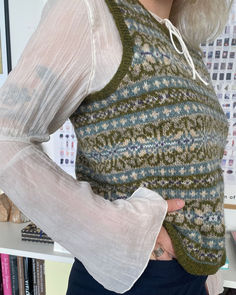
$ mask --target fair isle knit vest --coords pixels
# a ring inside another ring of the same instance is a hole
[[[138,187],[143,186],[157,192],[165,199],[181,198],[185,200],[185,207],[177,212],[168,213],[163,224],[171,237],[178,261],[190,274],[205,275],[214,274],[225,262],[225,231],[223,209],[223,192],[224,188],[221,163],[228,130],[227,119],[218,101],[205,66],[199,53],[189,49],[197,71],[204,80],[210,82],[207,87],[197,78],[193,80],[192,71],[184,56],[176,52],[170,39],[169,31],[164,24],[160,24],[137,0],[105,0],[118,28],[123,45],[122,61],[115,75],[103,89],[86,97],[70,118],[74,126],[78,141],[76,168],[77,180],[89,182],[94,192],[111,201],[120,198],[127,199]]]

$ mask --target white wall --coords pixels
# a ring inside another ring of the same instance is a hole
[[[229,230],[234,230],[235,232],[236,228],[236,210],[225,209],[225,220],[226,230],[231,231]]]
[[[12,66],[15,66],[20,56],[30,37],[36,28],[39,22],[42,10],[47,0],[9,0],[10,27],[11,50],[12,60]],[[52,154],[50,142],[41,144],[46,152],[47,152],[49,156]]]
[[[11,43],[12,63],[13,67],[19,58],[23,49],[32,33],[36,27],[40,19],[40,15],[43,7],[47,0],[9,0],[10,22]]]

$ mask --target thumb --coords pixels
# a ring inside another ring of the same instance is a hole
[[[182,208],[183,206],[184,208],[185,202],[183,200],[179,199],[174,199],[170,200],[167,200],[168,208],[167,212],[170,212],[178,210]]]

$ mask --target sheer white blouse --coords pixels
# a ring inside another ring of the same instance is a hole
[[[78,181],[58,167],[42,150],[41,143],[49,140],[51,134],[59,128],[76,109],[87,95],[104,87],[111,79],[118,68],[122,55],[122,43],[112,16],[104,0],[69,0],[49,0],[44,9],[40,23],[27,45],[17,65],[12,71],[0,91],[0,187],[21,210],[27,216],[52,238],[63,246],[82,262],[90,274],[107,289],[119,293],[123,293],[130,289],[146,268],[167,211],[167,203],[159,194],[144,187],[139,188],[126,200],[109,201],[98,195],[94,194],[89,183],[84,181]],[[222,292],[222,283],[218,273],[208,277],[207,283],[211,295],[215,295]]]

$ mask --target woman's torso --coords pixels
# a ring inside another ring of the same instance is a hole
[[[113,17],[110,12],[104,0],[98,0],[95,4],[91,5],[92,14],[96,18],[95,21],[96,27],[94,37],[92,41],[95,49],[94,54],[94,58],[95,64],[92,82],[90,86],[91,93],[98,91],[104,87],[109,82],[116,72],[120,64],[122,57],[122,44],[120,39],[120,35],[115,24]]]

